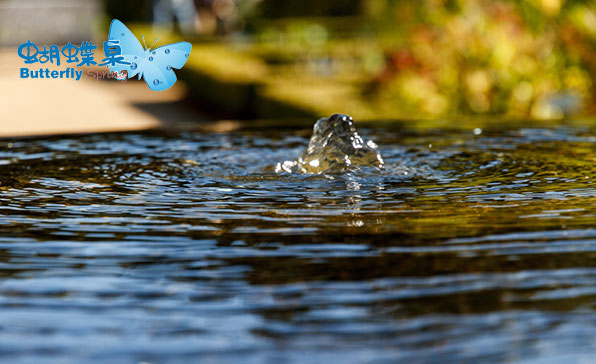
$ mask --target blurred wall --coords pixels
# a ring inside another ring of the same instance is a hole
[[[0,0],[0,45],[5,46],[20,44],[29,40],[37,44],[44,44],[74,42],[93,39],[93,25],[96,19],[100,14],[101,8],[99,0]]]

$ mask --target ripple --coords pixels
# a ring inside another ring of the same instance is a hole
[[[482,363],[588,361],[594,356],[596,308],[596,229],[592,228],[596,213],[596,170],[592,158],[594,138],[583,128],[485,130],[480,134],[456,131],[411,131],[387,127],[358,129],[379,143],[386,169],[364,169],[333,175],[276,174],[272,169],[278,161],[295,158],[308,143],[309,130],[249,128],[230,134],[170,133],[129,133],[0,142],[0,331],[0,358],[11,363],[58,362],[188,362],[200,357],[205,361],[254,363],[282,361],[292,363],[349,362]]]

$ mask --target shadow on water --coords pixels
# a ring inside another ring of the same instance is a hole
[[[297,157],[308,142],[309,129],[268,128],[259,123],[231,133],[156,132],[0,141],[0,358],[15,363],[51,358],[90,362],[127,361],[183,362],[194,359],[251,363],[281,360],[300,363],[409,361],[415,363],[486,362],[552,362],[593,358],[596,335],[596,229],[592,228],[596,210],[595,130],[585,125],[515,128],[409,129],[382,123],[359,130],[377,141],[387,168],[330,175],[307,175],[271,172],[275,163]]]

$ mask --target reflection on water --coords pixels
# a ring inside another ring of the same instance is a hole
[[[309,130],[249,129],[233,134],[126,134],[0,142],[0,361],[33,364],[45,360],[81,362],[200,362],[379,363],[405,361],[412,363],[506,362],[551,363],[590,361],[596,352],[596,203],[595,132],[585,128],[517,129],[477,133],[471,130],[427,132],[381,127],[362,130],[380,144],[387,168],[330,176],[313,176],[270,172],[277,161],[296,158],[308,142]]]

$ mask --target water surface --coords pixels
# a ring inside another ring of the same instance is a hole
[[[399,123],[358,128],[378,143],[387,166],[383,172],[372,169],[332,176],[274,173],[273,166],[280,161],[296,158],[307,144],[311,128],[250,128],[227,134],[157,132],[0,141],[0,361],[14,363],[64,362],[157,363],[382,363],[391,362],[426,363],[570,363],[593,360],[596,350],[596,149],[595,129],[586,126],[512,127],[441,129],[410,129]]]

